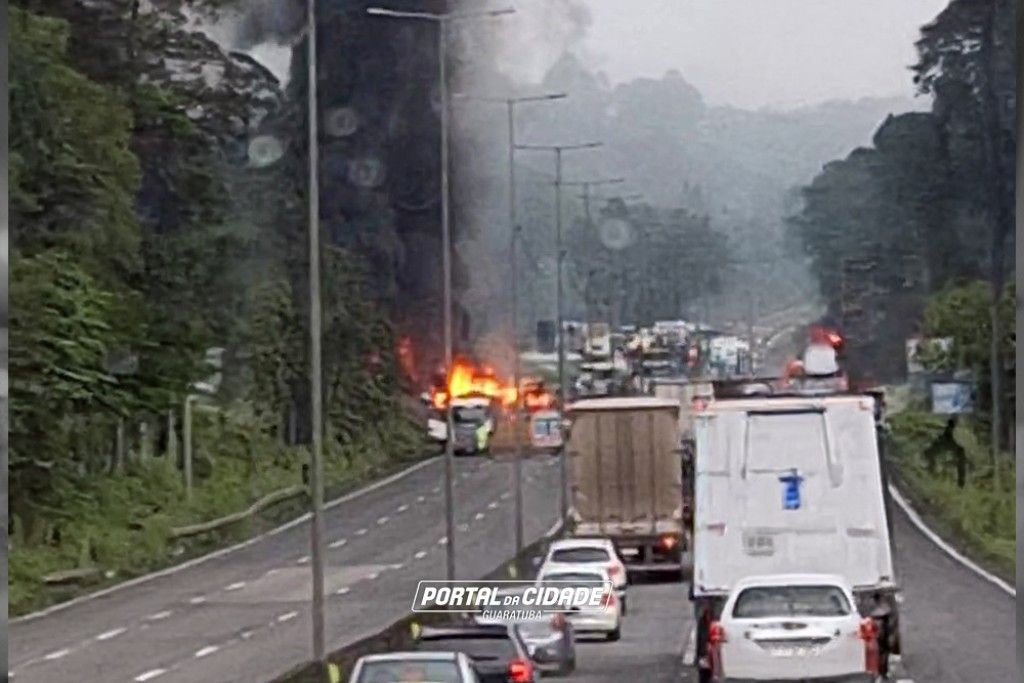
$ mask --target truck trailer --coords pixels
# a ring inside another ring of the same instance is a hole
[[[649,397],[617,397],[582,400],[572,404],[567,412],[571,422],[567,447],[570,469],[570,529],[575,536],[598,536],[610,538],[617,546],[629,571],[658,571],[682,575],[682,553],[686,539],[684,532],[680,438],[678,433],[679,401]]]
[[[884,669],[888,654],[900,651],[895,575],[885,473],[877,429],[878,407],[874,396],[845,394],[828,396],[756,396],[712,401],[694,416],[694,462],[692,472],[694,565],[691,592],[697,626],[697,652],[702,680],[709,680],[706,657],[709,625],[718,617],[725,598],[735,584],[746,576],[803,573],[843,575],[853,587],[861,613],[879,622],[879,647]]]

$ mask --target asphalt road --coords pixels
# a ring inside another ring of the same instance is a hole
[[[15,681],[152,681],[175,683],[264,681],[309,658],[307,525],[303,524],[201,565],[81,604],[33,621],[11,625],[10,656]],[[330,641],[335,647],[376,631],[407,611],[417,579],[444,576],[443,511],[440,489],[441,463],[436,462],[332,509],[326,522],[329,531],[328,612]],[[904,653],[893,680],[918,683],[1003,683],[1016,679],[1016,601],[948,557],[897,511],[894,523],[897,567],[905,598],[902,606]],[[583,641],[578,644],[578,671],[568,679],[571,683],[696,681],[686,656],[693,624],[685,584],[640,582],[630,587],[630,608],[620,642]],[[457,462],[458,552],[460,576],[481,576],[513,553],[509,464],[470,458]],[[557,460],[544,457],[529,461],[524,469],[528,541],[541,537],[557,517]]]
[[[310,659],[308,523],[304,523],[223,556],[35,619],[10,625],[9,670],[17,683],[87,682],[248,683],[267,681]],[[445,565],[442,464],[438,459],[394,481],[330,509],[326,519],[329,547],[326,579],[328,639],[332,649],[379,630],[409,610],[417,580],[444,577]],[[456,543],[458,576],[481,577],[514,553],[511,464],[480,458],[456,460]],[[555,521],[558,507],[558,471],[555,458],[539,456],[523,464],[527,543],[542,537]]]
[[[903,588],[902,627],[904,650],[902,660],[894,663],[891,679],[902,683],[1008,683],[1017,679],[1016,644],[1016,600],[954,561],[917,530],[898,508],[894,520],[894,537],[898,575]],[[631,585],[630,589],[630,614],[625,618],[622,641],[615,643],[580,643],[578,654],[579,673],[567,680],[591,683],[631,680],[695,683],[697,679],[687,651],[693,625],[691,605],[686,598],[686,584]]]

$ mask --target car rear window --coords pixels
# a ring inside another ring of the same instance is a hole
[[[419,683],[460,683],[461,679],[457,665],[453,662],[423,661],[406,661],[404,662],[372,662],[365,664],[358,679],[358,683],[397,683],[411,681]]]
[[[800,616],[821,617],[850,615],[850,605],[843,591],[835,586],[821,586],[783,586],[755,587],[744,589],[737,598],[732,614],[736,618],[754,618]]]
[[[446,636],[425,638],[421,641],[425,649],[465,653],[468,656],[477,661],[497,660],[503,661],[517,658],[517,651],[510,637],[506,636]]]
[[[583,547],[573,548],[556,549],[552,554],[551,559],[553,562],[572,563],[608,562],[610,558],[607,550],[601,548]]]

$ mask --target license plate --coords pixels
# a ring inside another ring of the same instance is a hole
[[[638,556],[640,553],[639,549],[635,548],[621,548],[621,554],[625,556],[634,557]]]
[[[769,651],[772,656],[779,657],[785,657],[789,658],[798,657],[805,657],[812,656],[818,653],[821,649],[816,647],[810,648],[782,647],[772,647]]]

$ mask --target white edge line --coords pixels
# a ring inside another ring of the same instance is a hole
[[[177,565],[135,578],[43,609],[8,620],[8,624],[13,624],[30,621],[109,594],[179,572],[240,550],[299,525],[311,518],[310,512],[305,514],[268,531],[235,545],[220,549]],[[430,465],[440,460],[440,456],[433,456],[386,478],[344,495],[325,504],[324,509],[330,509],[378,489]]]
[[[909,518],[916,528],[941,550],[957,562],[983,579],[994,585],[1015,599],[1016,593],[1015,589],[1006,582],[993,574],[985,570],[975,563],[961,554],[940,537],[925,524],[916,511],[903,497],[899,491],[893,484],[889,484],[889,490],[894,500]]]

